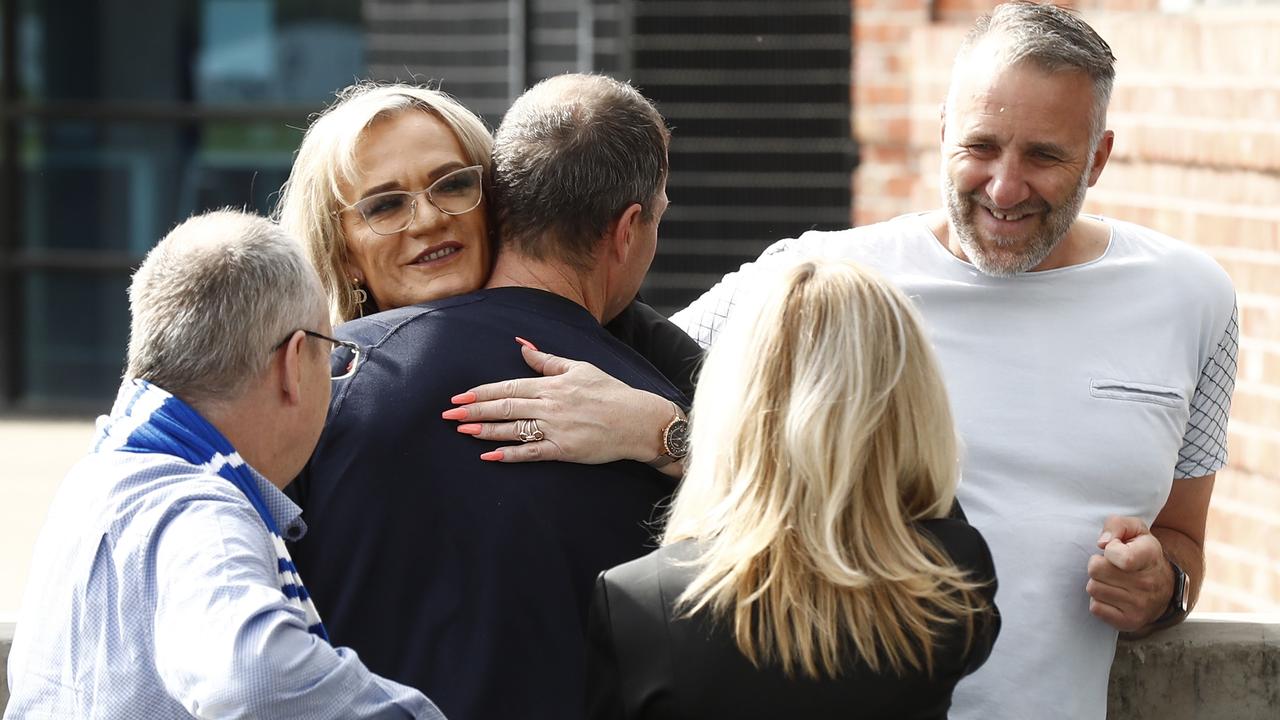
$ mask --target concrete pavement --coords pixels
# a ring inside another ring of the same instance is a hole
[[[0,417],[0,622],[12,621],[16,616],[29,572],[32,549],[56,490],[66,472],[86,453],[93,434],[92,419],[70,420],[51,420]]]

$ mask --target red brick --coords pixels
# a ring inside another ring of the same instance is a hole
[[[1280,483],[1280,302],[1280,269],[1280,43],[1280,15],[1225,8],[1207,15],[1158,13],[1159,0],[1083,0],[1075,4],[1112,45],[1120,63],[1110,125],[1117,133],[1116,149],[1101,182],[1091,191],[1085,208],[1149,226],[1209,250],[1221,262],[1238,287],[1244,318],[1240,378],[1230,433],[1231,467],[1221,472],[1210,513],[1210,573],[1201,610],[1280,609]],[[972,0],[938,0],[933,24],[928,21],[923,3],[885,3],[857,0],[854,24],[867,19],[879,29],[863,28],[856,37],[868,40],[855,48],[854,83],[858,96],[876,112],[867,117],[856,108],[857,137],[863,144],[862,166],[855,172],[853,221],[863,224],[938,205],[938,105],[944,98],[954,50],[972,16],[995,3]],[[908,26],[906,43],[887,41],[900,36],[904,22]]]
[[[872,18],[871,22],[855,23],[854,43],[876,42],[885,43],[903,43],[907,39],[911,27],[909,23],[891,22],[879,22]]]
[[[1280,265],[1272,263],[1245,262],[1234,259],[1220,259],[1221,264],[1231,277],[1238,293],[1253,293],[1262,294],[1274,292],[1276,288],[1280,288]]]
[[[1232,413],[1232,420],[1238,419],[1250,425],[1265,428],[1280,428],[1280,397],[1273,392],[1269,395],[1265,385],[1254,385],[1242,382],[1237,384],[1233,398]],[[1276,432],[1274,439],[1280,443],[1280,432]],[[1273,467],[1280,468],[1280,461]],[[1258,470],[1265,470],[1265,468],[1254,468]]]
[[[1273,219],[1254,218],[1203,212],[1196,215],[1196,220],[1198,239],[1205,244],[1222,245],[1227,247],[1280,253],[1280,213]]]
[[[855,105],[869,103],[877,104],[900,105],[906,104],[908,97],[907,88],[901,84],[870,84],[859,87],[855,101]]]
[[[922,21],[925,17],[924,13],[927,5],[926,0],[853,0],[853,7],[855,11],[855,21],[859,21],[864,18],[872,17],[877,14],[888,12],[898,12],[909,11],[919,13]]]
[[[1276,387],[1280,387],[1280,352],[1272,351],[1263,351],[1261,354],[1261,364],[1260,381],[1265,385]]]

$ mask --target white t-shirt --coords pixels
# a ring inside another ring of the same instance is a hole
[[[808,257],[850,258],[879,270],[914,300],[923,315],[940,362],[964,446],[960,500],[971,523],[983,533],[993,552],[1000,588],[996,599],[1004,624],[989,662],[956,688],[952,718],[1103,718],[1117,632],[1088,612],[1087,565],[1107,515],[1138,516],[1149,524],[1166,502],[1173,480],[1212,474],[1225,464],[1226,424],[1235,373],[1237,327],[1233,287],[1224,271],[1203,252],[1137,225],[1106,219],[1112,233],[1103,256],[1085,264],[1005,278],[987,276],[949,252],[932,234],[921,215],[907,215],[884,223],[838,232],[810,232],[794,240],[781,240],[671,319],[705,346],[711,343],[733,308],[736,294],[754,286],[752,278]]]

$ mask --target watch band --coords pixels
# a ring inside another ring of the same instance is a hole
[[[1165,554],[1165,558],[1172,568],[1174,585],[1172,594],[1167,607],[1160,617],[1154,621],[1152,625],[1161,625],[1176,619],[1183,619],[1189,613],[1188,604],[1189,584],[1187,575],[1171,557]]]
[[[672,402],[674,417],[662,430],[660,438],[662,448],[660,454],[647,464],[656,469],[662,468],[674,462],[684,459],[688,452],[687,436],[688,430],[688,423],[681,409],[676,403]]]

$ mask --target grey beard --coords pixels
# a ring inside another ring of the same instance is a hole
[[[1066,236],[1081,211],[1088,186],[1088,179],[1091,168],[1087,167],[1081,175],[1073,196],[1062,205],[1050,208],[1044,217],[1040,230],[1024,240],[1007,240],[1003,238],[988,238],[989,244],[1010,251],[998,254],[989,253],[979,241],[974,215],[982,205],[977,201],[980,191],[961,196],[948,174],[943,173],[943,192],[952,228],[969,262],[984,274],[995,277],[1011,277],[1031,270],[1041,264]],[[1022,251],[1014,254],[1017,243],[1024,243]]]

